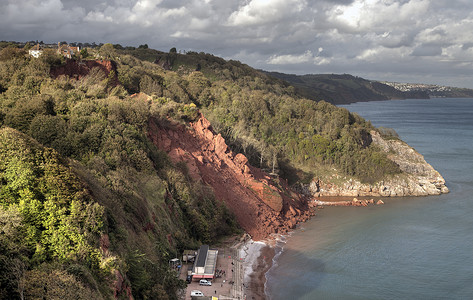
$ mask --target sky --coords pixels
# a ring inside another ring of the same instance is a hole
[[[419,83],[428,83],[473,88],[473,1],[468,0],[124,0],[0,0],[0,40],[23,41],[36,40],[54,44],[59,41],[76,42],[117,43],[123,46],[138,46],[146,43],[151,48],[166,52],[174,46],[180,51],[193,51],[210,53],[228,59],[238,60],[255,68],[294,74],[346,73],[372,80]]]

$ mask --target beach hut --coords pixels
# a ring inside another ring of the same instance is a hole
[[[201,279],[205,278],[206,279],[213,279],[215,274],[216,264],[217,262],[218,250],[214,250],[210,249],[208,245],[202,245],[197,252],[197,256],[194,263],[192,273],[193,278]]]

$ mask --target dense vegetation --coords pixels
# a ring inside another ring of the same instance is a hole
[[[211,191],[200,183],[191,182],[183,166],[175,166],[147,139],[147,124],[150,117],[160,118],[166,109],[182,112],[180,116],[190,118],[195,115],[195,109],[163,98],[152,101],[131,100],[123,86],[113,86],[111,78],[99,69],[93,69],[89,75],[79,80],[62,77],[54,80],[49,74],[50,69],[63,61],[52,52],[45,52],[39,59],[29,58],[21,49],[5,48],[0,53],[0,85],[3,91],[0,100],[0,298],[14,299],[18,298],[89,299],[111,298],[115,292],[125,299],[129,286],[135,299],[173,299],[184,284],[168,266],[168,259],[178,256],[186,248],[195,248],[201,243],[212,243],[238,229],[234,219],[225,206],[215,199]],[[154,78],[151,70],[144,78]],[[142,79],[142,89],[147,79]],[[121,287],[114,292],[114,285]]]
[[[429,94],[424,91],[410,91],[406,92],[398,90],[388,85],[376,81],[372,81],[346,74],[339,75],[337,74],[321,74],[299,75],[287,74],[271,72],[270,75],[290,82],[297,90],[303,96],[313,100],[324,99],[328,102],[334,104],[344,104],[367,101],[375,101],[393,99],[419,98],[420,99],[429,98]]]
[[[108,73],[98,68],[92,69],[87,76],[77,79],[61,76],[52,79],[50,70],[66,62],[52,50],[45,51],[40,58],[32,58],[22,49],[4,47],[0,54],[0,298],[53,298],[72,299],[111,298],[114,292],[125,299],[129,287],[135,299],[175,299],[183,284],[167,266],[168,259],[179,255],[184,248],[196,248],[200,243],[211,243],[238,230],[233,217],[207,186],[190,180],[185,164],[172,164],[166,154],[157,149],[147,138],[148,120],[154,118],[165,126],[174,126],[166,120],[171,118],[182,123],[196,119],[198,107],[236,152],[243,152],[253,164],[285,177],[292,182],[331,175],[335,172],[367,182],[374,182],[390,174],[400,173],[399,168],[370,143],[369,131],[374,129],[371,124],[357,115],[323,101],[312,101],[300,97],[292,86],[235,61],[227,61],[209,54],[191,52],[181,55],[174,49],[166,53],[142,47],[131,49],[106,44],[99,48],[81,51],[82,58],[99,57],[113,60],[117,68]],[[145,93],[151,97],[133,98],[129,95],[139,92]]]
[[[333,173],[334,167],[343,175],[354,177],[364,182],[375,182],[390,174],[400,173],[400,169],[381,152],[370,144],[369,131],[374,129],[369,122],[343,108],[338,108],[324,101],[315,102],[301,97],[291,85],[253,69],[236,61],[227,61],[209,54],[190,52],[185,54],[165,53],[150,49],[127,52],[143,59],[151,60],[165,68],[176,72],[161,72],[159,89],[145,88],[145,92],[187,103],[194,103],[201,109],[217,131],[221,133],[236,152],[243,152],[253,164],[273,172],[277,170],[291,182],[306,178],[310,179],[315,175],[322,176]],[[145,68],[135,66],[129,69],[136,73]],[[127,87],[135,92],[137,88]]]

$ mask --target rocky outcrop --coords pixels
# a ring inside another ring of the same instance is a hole
[[[371,131],[372,142],[388,153],[388,157],[397,164],[404,173],[396,175],[374,184],[364,184],[356,180],[337,177],[333,178],[334,180],[315,180],[307,187],[311,194],[315,196],[381,196],[385,197],[394,196],[414,196],[437,195],[444,193],[448,193],[448,189],[445,185],[445,180],[432,166],[425,161],[424,157],[404,142],[399,140],[386,140],[381,137],[378,132]],[[341,184],[333,184],[336,182],[344,182]]]
[[[235,215],[242,228],[256,240],[263,239],[274,233],[284,233],[291,229],[299,222],[304,221],[310,217],[310,211],[307,199],[289,189],[287,182],[278,178],[272,177],[261,170],[250,165],[247,158],[241,153],[235,154],[228,148],[223,137],[213,132],[210,122],[201,115],[197,121],[187,126],[166,121],[150,119],[148,136],[158,148],[167,152],[174,163],[185,162],[188,168],[189,175],[193,180],[202,182],[212,187],[217,198],[225,202]]]
[[[317,206],[353,206],[364,207],[375,204],[378,205],[384,204],[385,203],[381,200],[376,201],[373,199],[361,199],[353,198],[352,200],[338,201],[331,201],[315,200],[314,199],[313,204]]]

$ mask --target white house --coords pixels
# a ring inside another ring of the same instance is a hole
[[[40,49],[40,45],[38,44],[36,45],[29,50],[29,55],[34,56],[32,57],[38,58],[43,52],[44,51]]]

